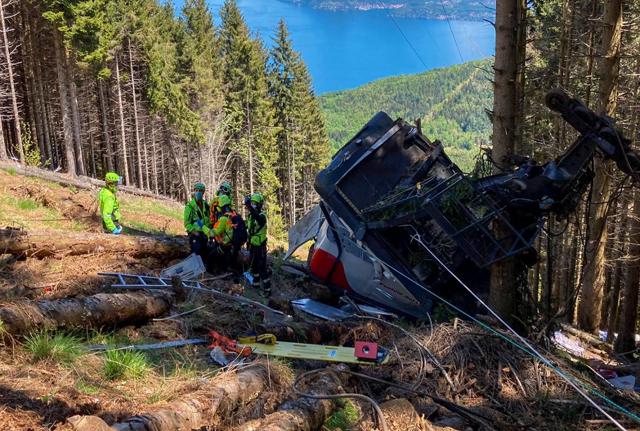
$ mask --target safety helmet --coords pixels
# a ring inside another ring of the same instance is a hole
[[[223,208],[226,206],[230,206],[231,204],[231,200],[229,196],[225,195],[220,195],[218,198],[218,204],[219,208]]]
[[[258,204],[263,204],[264,202],[264,198],[262,194],[260,193],[255,193],[251,195],[251,202],[254,202]]]
[[[199,182],[194,185],[194,191],[198,191],[205,192],[206,188],[204,184],[205,183]]]
[[[105,176],[105,182],[110,183],[117,183],[120,181],[120,177],[117,173],[113,172],[108,172]]]
[[[232,191],[232,186],[229,181],[225,181],[220,184],[218,191],[219,194],[231,195]]]

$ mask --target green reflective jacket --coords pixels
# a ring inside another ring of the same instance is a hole
[[[259,246],[263,244],[267,241],[267,220],[265,212],[260,212],[258,216],[254,218],[253,211],[248,215],[247,221],[247,227],[250,245]]]
[[[184,214],[184,225],[187,233],[200,232],[207,232],[211,227],[211,223],[209,219],[209,206],[207,202],[203,200],[202,202],[202,206],[199,206],[194,198],[185,205]],[[203,224],[202,228],[196,224],[198,220],[202,220]]]
[[[120,221],[121,217],[118,200],[114,191],[104,186],[99,193],[99,205],[100,215],[102,219],[104,228],[110,232],[116,228],[115,223]]]

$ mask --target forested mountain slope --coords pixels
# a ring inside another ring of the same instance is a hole
[[[307,5],[317,9],[337,11],[354,10],[359,10],[363,11],[380,9],[387,10],[394,16],[435,19],[479,20],[493,18],[495,13],[493,7],[489,6],[492,2],[484,2],[476,0],[455,0],[444,2],[437,0],[288,0],[294,3]]]
[[[344,145],[377,111],[384,111],[394,118],[400,117],[412,122],[419,117],[423,119],[423,131],[428,138],[441,140],[450,156],[464,169],[471,169],[479,144],[490,142],[491,124],[485,110],[492,106],[492,89],[488,74],[490,67],[489,59],[431,71],[415,75],[400,76],[379,80],[354,89],[327,94],[320,97],[321,107],[325,114],[331,147],[333,151]]]
[[[71,1],[20,0],[0,2],[0,128],[0,158],[80,175],[103,178],[107,171],[116,170],[128,185],[181,199],[189,196],[194,181],[204,181],[211,191],[223,180],[232,180],[237,202],[248,192],[261,191],[265,196],[275,232],[307,210],[313,199],[312,183],[316,171],[325,163],[328,147],[323,121],[305,64],[292,48],[285,21],[272,31],[276,42],[270,51],[252,34],[234,0],[227,0],[215,20],[205,0],[187,0],[179,14],[168,1],[146,0],[131,2],[83,0]]]

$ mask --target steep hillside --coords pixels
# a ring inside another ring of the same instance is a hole
[[[418,118],[423,118],[423,131],[430,139],[439,139],[443,142],[448,153],[463,169],[470,169],[479,144],[489,142],[491,131],[491,124],[485,112],[492,104],[492,87],[485,71],[490,70],[490,60],[483,60],[418,74],[388,78],[373,82],[355,89],[331,93],[321,97],[321,106],[325,114],[331,144],[333,151],[339,148],[349,139],[378,111],[384,111],[393,117],[400,117],[412,121]]]
[[[388,11],[395,16],[435,19],[446,19],[471,20],[491,19],[494,15],[494,10],[487,6],[486,2],[474,0],[454,0],[444,3],[438,0],[339,0],[288,0],[297,4],[305,4],[318,9],[337,11],[350,10],[362,10],[362,11],[383,9]]]

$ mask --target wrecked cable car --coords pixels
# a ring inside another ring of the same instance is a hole
[[[533,243],[550,213],[565,217],[575,209],[595,174],[591,164],[594,157],[613,160],[622,171],[635,177],[640,167],[640,159],[630,148],[630,143],[615,127],[612,119],[595,113],[578,100],[557,89],[546,96],[546,104],[578,132],[578,138],[561,156],[544,164],[525,157],[513,157],[513,169],[479,179],[465,174],[447,156],[440,142],[427,139],[416,127],[400,119],[394,121],[385,113],[379,112],[334,156],[330,164],[316,176],[315,187],[321,202],[290,229],[288,257],[302,244],[314,239],[308,258],[308,271],[314,278],[358,302],[377,306],[401,315],[422,319],[436,304],[432,292],[473,313],[477,305],[455,279],[454,275],[482,296],[488,293],[490,264],[509,258],[516,258],[531,264],[536,258]]]

